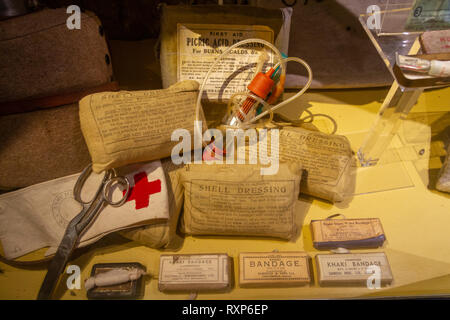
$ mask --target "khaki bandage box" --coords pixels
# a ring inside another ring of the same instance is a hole
[[[178,129],[187,129],[193,137],[195,116],[195,108],[198,91],[198,83],[194,81],[182,81],[167,89],[146,91],[127,91],[99,93],[87,96],[80,101],[80,108],[79,112],[81,129],[93,162],[93,169],[96,173],[106,169],[119,167],[127,164],[170,157],[172,149],[179,141],[171,141],[171,134]],[[202,111],[200,120],[205,120]],[[207,129],[205,123],[202,128]]]
[[[273,175],[261,175],[261,167],[257,165],[223,164],[197,164],[187,165],[179,174],[185,190],[182,229],[185,233],[192,235],[226,235],[273,237],[290,240],[296,233],[296,226],[295,219],[298,212],[298,197],[302,172],[298,164],[280,164],[278,173]]]
[[[319,254],[315,256],[317,273],[320,286],[376,286],[378,281],[378,285],[385,285],[389,284],[393,281],[393,277],[391,269],[385,253],[381,252],[374,252],[370,253],[331,254]]]
[[[241,287],[277,287],[300,286],[308,284],[311,282],[309,263],[309,256],[303,252],[273,252],[265,253],[260,252],[256,253],[240,253],[239,258],[239,279]]]
[[[225,291],[231,289],[231,258],[226,254],[182,254],[178,255],[161,255],[160,259],[159,282],[158,286],[160,291],[164,292],[179,291],[193,292],[206,291]]]

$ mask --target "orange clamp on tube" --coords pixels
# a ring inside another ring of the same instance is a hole
[[[247,88],[255,95],[263,99],[266,99],[267,95],[271,92],[274,82],[271,77],[275,70],[271,67],[265,74],[261,72],[257,74]],[[244,117],[243,113],[246,115],[250,110],[253,105],[257,102],[252,98],[248,97],[244,102],[241,108],[241,112],[238,113],[238,118],[242,121],[244,121]]]

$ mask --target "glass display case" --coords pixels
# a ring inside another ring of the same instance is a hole
[[[383,9],[377,6],[369,7],[367,13],[360,15],[359,20],[363,28],[393,77],[394,81],[381,107],[369,133],[358,151],[358,157],[362,166],[372,166],[377,164],[381,155],[386,149],[399,128],[401,121],[405,119],[425,88],[441,87],[446,84],[436,83],[432,85],[411,87],[399,84],[398,73],[394,72],[394,68],[397,54],[402,55],[417,55],[420,51],[419,35],[423,32],[413,31],[408,31],[405,27],[414,5],[414,1],[393,0],[395,1],[387,1]]]

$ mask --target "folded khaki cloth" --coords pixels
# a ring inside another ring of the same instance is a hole
[[[345,136],[328,134],[316,131],[312,131],[297,127],[284,127],[280,132],[280,161],[292,161],[301,164],[306,171],[306,175],[302,181],[302,188],[301,192],[333,202],[339,202],[344,200],[353,196],[356,176],[354,173],[356,160],[353,154],[349,140]]]
[[[45,9],[28,14],[0,21],[0,114],[19,112],[76,102],[77,93],[93,88],[110,84],[113,78],[113,70],[107,42],[103,33],[100,21],[92,12],[80,12],[80,20],[81,30],[72,30],[68,28],[66,22],[69,17],[64,7],[58,9]],[[65,96],[65,103],[55,103],[54,96]],[[36,104],[30,104],[31,100],[47,98]],[[24,102],[13,106],[8,103],[18,101]],[[68,98],[74,94],[73,98]]]
[[[24,187],[81,172],[85,166],[91,162],[88,150],[80,129],[78,110],[78,104],[72,104],[61,107],[4,116],[0,116],[0,135],[2,139],[0,146],[0,189],[7,190]]]
[[[187,129],[193,137],[194,130],[195,110],[199,84],[195,81],[186,80],[178,83],[166,89],[158,90],[109,92],[98,93],[87,96],[80,101],[80,125],[92,159],[94,172],[99,172],[106,169],[115,168],[132,163],[147,161],[169,157],[173,147],[179,142],[171,140],[172,133],[178,129]],[[204,119],[202,111],[200,120]]]
[[[271,151],[274,147],[271,142],[272,136],[271,130],[267,130],[267,135],[261,135],[265,138],[259,140],[257,146],[245,145],[245,150],[251,155],[256,155],[260,158],[265,156],[257,150],[267,150],[267,155],[270,156],[272,163],[278,157],[280,162],[291,162],[299,164],[305,171],[302,181],[301,188],[301,193],[307,194],[313,196],[333,202],[340,202],[352,197],[354,192],[356,176],[355,174],[356,162],[349,140],[344,136],[324,133],[314,130],[309,130],[301,127],[287,126],[272,130],[278,130],[279,142],[278,155],[271,155]]]

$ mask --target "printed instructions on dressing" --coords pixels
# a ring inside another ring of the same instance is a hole
[[[178,47],[177,80],[195,80],[202,83],[207,72],[218,56],[230,46],[244,39],[257,38],[273,43],[274,33],[272,29],[265,26],[191,24],[178,24],[177,28],[178,40]],[[233,93],[245,91],[253,76],[255,68],[255,64],[258,60],[264,45],[259,43],[250,43],[234,49],[219,62],[209,77],[209,80],[205,88],[209,100],[228,100]],[[267,49],[269,63],[273,62],[271,50]]]
[[[308,183],[315,183],[330,186],[337,186],[344,172],[351,163],[352,154],[350,146],[344,137],[335,135],[329,135],[318,132],[314,132],[298,128],[280,130],[279,143],[279,159],[283,162],[289,161],[300,162],[303,168],[308,171]],[[258,142],[258,148],[254,148],[244,147],[252,154],[258,156],[255,152],[262,149],[264,152],[260,152],[259,156],[270,154],[270,134],[269,134]]]
[[[280,161],[300,161],[305,169],[308,170],[308,177],[309,181],[333,186],[337,185],[344,171],[350,163],[351,151],[349,147],[341,137],[316,133],[309,133],[291,130],[281,130],[280,135]]]
[[[222,234],[267,234],[280,233],[287,237],[293,226],[294,181],[271,181],[249,182],[244,183],[194,179],[189,185],[189,194],[191,207],[190,214],[191,218],[189,222],[193,232],[198,231]]]
[[[173,131],[179,128],[185,128],[193,132],[193,128],[195,116],[195,102],[198,94],[194,91],[178,92],[169,90],[163,90],[108,93],[93,95],[89,102],[91,111],[99,128],[105,150],[109,154],[130,149],[135,149],[139,147],[157,147],[168,143],[168,139]]]

